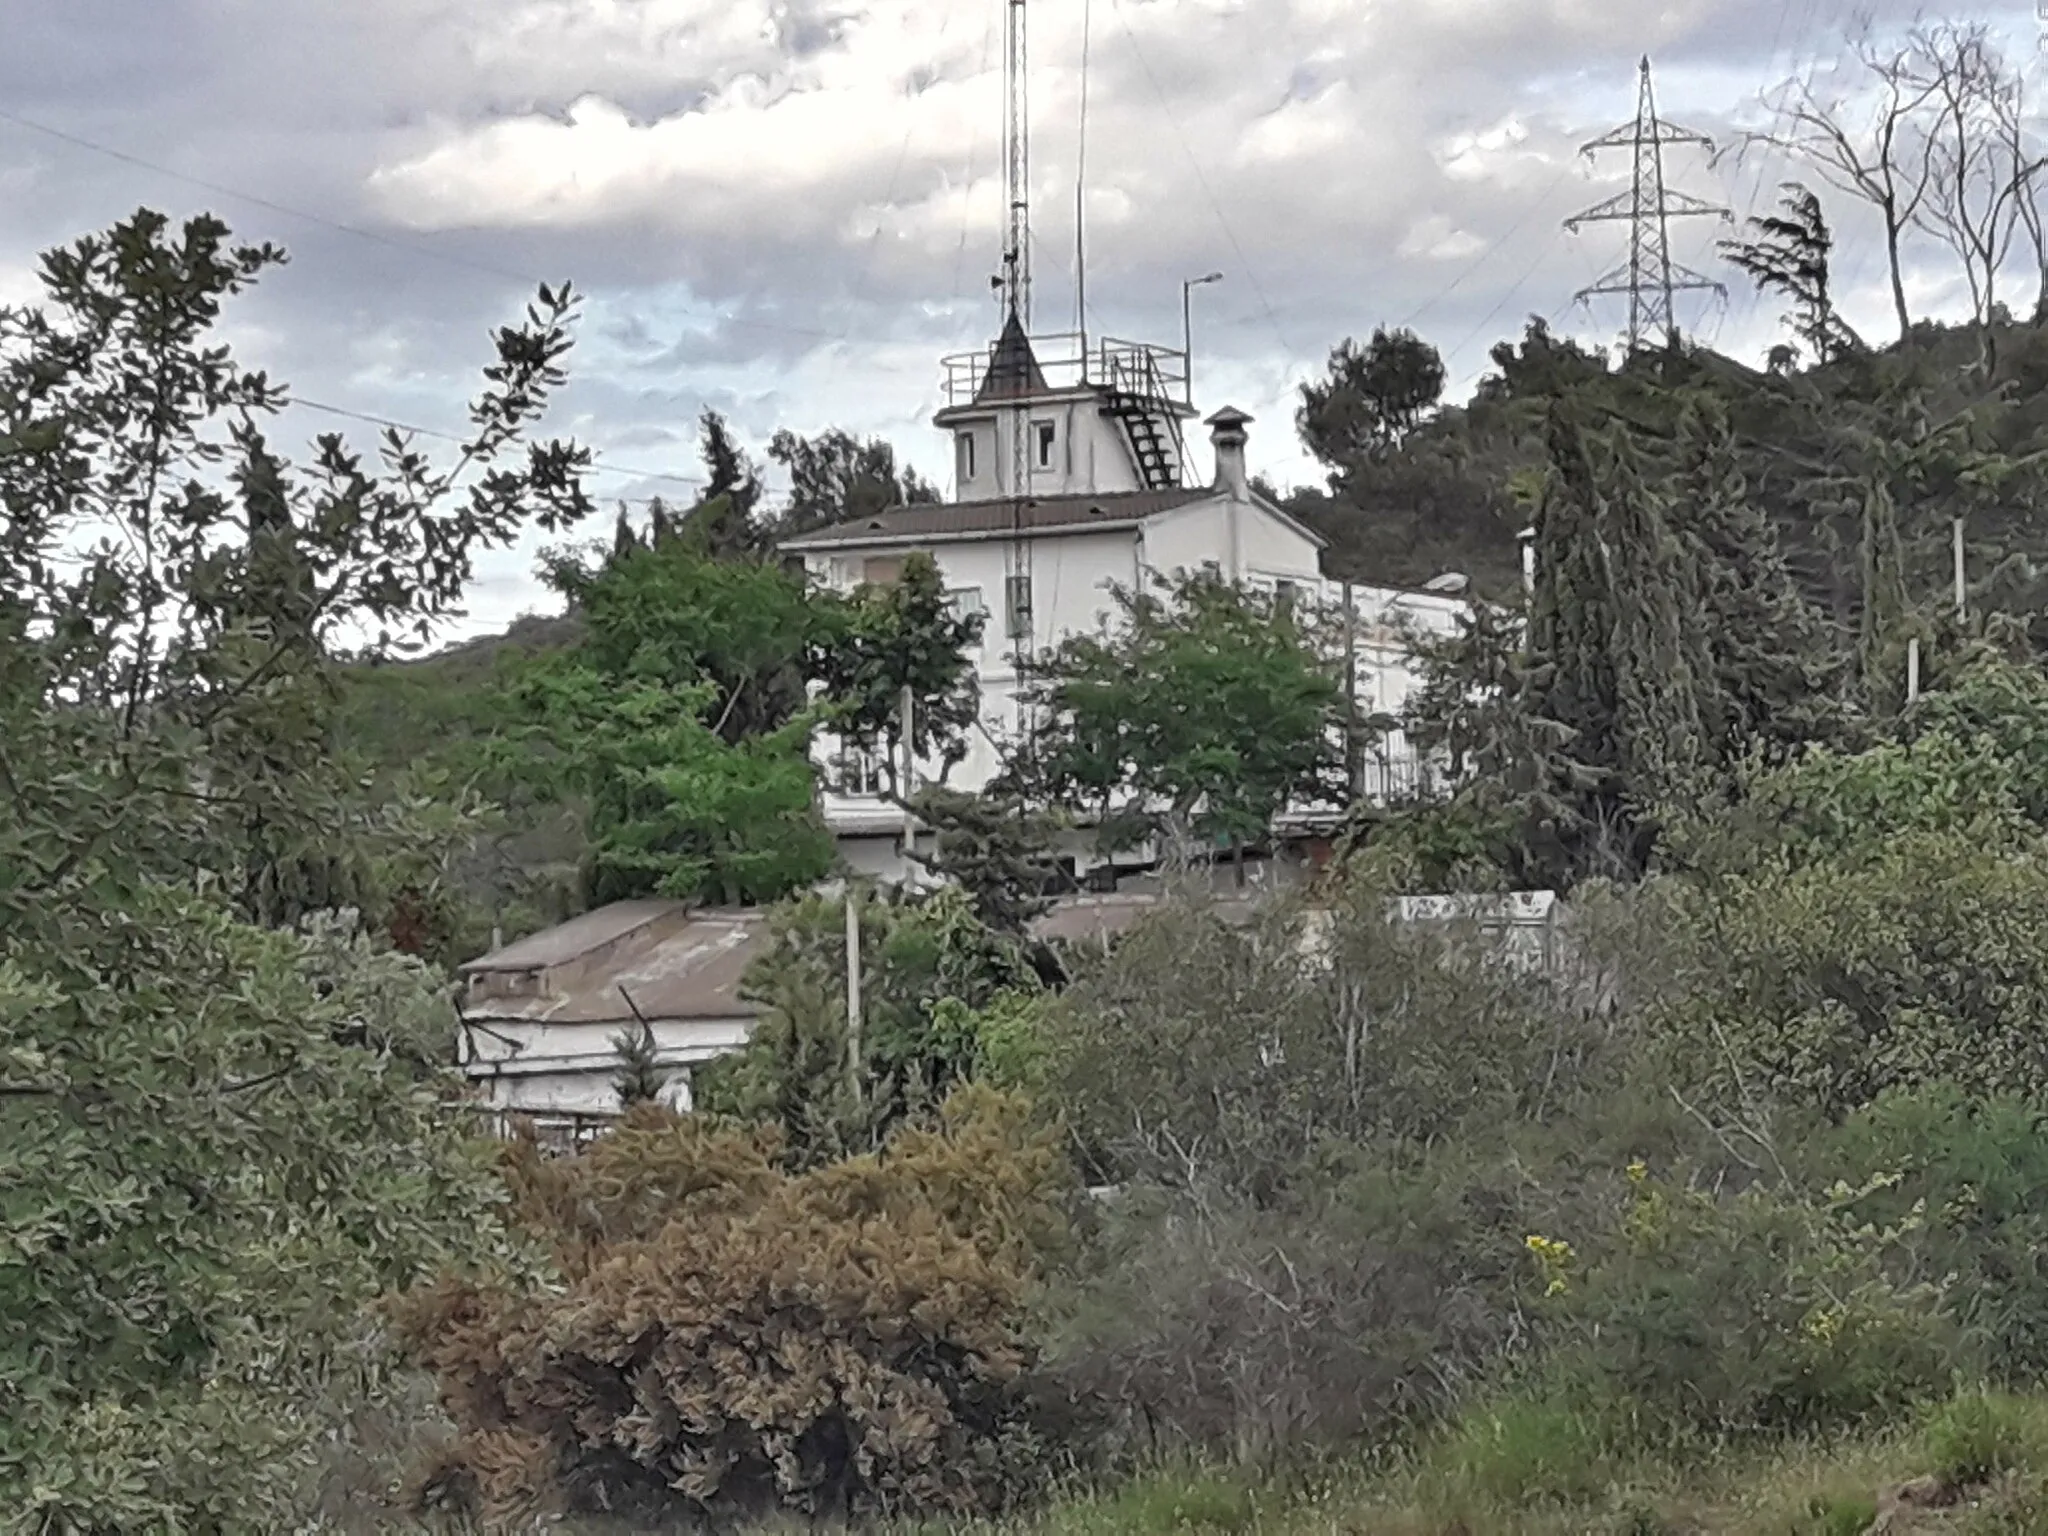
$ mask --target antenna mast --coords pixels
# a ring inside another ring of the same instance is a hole
[[[1005,0],[1007,14],[1005,60],[1006,123],[1006,195],[1008,219],[1004,265],[1009,308],[1028,330],[1030,324],[1031,284],[1029,194],[1029,114],[1028,109],[1026,0]]]
[[[1596,295],[1626,294],[1629,301],[1627,347],[1633,352],[1651,338],[1674,349],[1678,339],[1672,296],[1678,291],[1709,290],[1725,295],[1725,286],[1672,260],[1669,245],[1669,220],[1674,217],[1709,215],[1732,221],[1727,209],[1665,186],[1664,151],[1666,145],[1691,144],[1713,149],[1710,137],[1661,120],[1656,109],[1649,57],[1640,62],[1638,108],[1635,120],[1583,145],[1580,152],[1590,158],[1603,149],[1627,148],[1632,152],[1633,168],[1630,188],[1564,221],[1563,229],[1574,234],[1585,223],[1627,220],[1630,225],[1629,260],[1574,296],[1582,302]]]

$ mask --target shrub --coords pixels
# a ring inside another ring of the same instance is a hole
[[[1806,1105],[1836,1120],[1894,1090],[1950,1081],[1973,1095],[2048,1095],[2048,1058],[2039,1050],[2038,1025],[2048,1005],[2048,862],[2037,852],[2016,853],[1965,834],[1914,833],[1890,839],[1857,858],[1830,858],[1795,867],[1784,862],[1718,883],[1680,906],[1696,945],[1687,965],[1690,994],[1659,1011],[1656,1027],[1684,1042],[1702,1089],[1726,1105],[1753,1094]]]
[[[2028,1449],[2041,1443],[2039,1412],[2023,1400],[1985,1390],[1962,1393],[1929,1413],[1923,1432],[1930,1471],[1954,1488],[1977,1484],[2021,1464]]]
[[[522,1222],[553,1247],[560,1283],[528,1287],[447,1278],[396,1308],[410,1346],[436,1374],[462,1437],[424,1480],[425,1495],[505,1520],[551,1509],[687,1512],[978,1510],[1002,1503],[1029,1473],[1037,1450],[1024,1305],[1038,1257],[1058,1241],[1058,1158],[1044,1137],[1027,1132],[1021,1104],[976,1089],[950,1102],[938,1129],[901,1131],[882,1152],[795,1175],[782,1168],[773,1131],[724,1129],[649,1105],[635,1106],[617,1131],[571,1159],[545,1160],[529,1144],[514,1152],[510,1175]]]
[[[1885,1263],[1912,1237],[1913,1224],[1881,1232],[1851,1215],[1859,1191],[1842,1188],[1820,1205],[1761,1186],[1723,1196],[1654,1179],[1640,1163],[1628,1169],[1628,1193],[1611,1228],[1574,1236],[1569,1251],[1559,1251],[1555,1234],[1531,1238],[1533,1287],[1554,1324],[1550,1371],[1575,1394],[1656,1447],[1696,1438],[1823,1431],[1882,1418],[1936,1394],[1955,1367],[1962,1347],[1932,1285],[1903,1288],[1889,1280]]]
[[[1924,1223],[1911,1253],[1910,1279],[1945,1278],[1952,1314],[2009,1383],[2032,1383],[2048,1378],[2048,1216],[2039,1194],[2048,1183],[2048,1127],[2038,1106],[2016,1098],[1973,1099],[1950,1084],[1886,1095],[1822,1141],[1812,1157],[1821,1179],[1855,1177],[1873,1168],[1895,1175],[1871,1187],[1855,1206],[1858,1216],[1881,1226],[1895,1225],[1920,1209]]]
[[[1271,1212],[1214,1191],[1199,1198],[1153,1189],[1121,1191],[1092,1251],[1090,1272],[1063,1300],[1046,1367],[1069,1394],[1102,1404],[1122,1433],[1122,1449],[1137,1457],[1186,1450],[1259,1464],[1387,1433],[1446,1408],[1452,1384],[1468,1378],[1497,1350],[1510,1320],[1463,1287],[1448,1252],[1406,1229],[1365,1224],[1338,1203]]]

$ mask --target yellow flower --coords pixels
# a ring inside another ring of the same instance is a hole
[[[1627,1178],[1632,1185],[1641,1186],[1648,1178],[1647,1164],[1639,1158],[1630,1162],[1625,1170]]]

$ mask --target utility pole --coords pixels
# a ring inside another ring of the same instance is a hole
[[[1638,107],[1635,120],[1585,144],[1580,152],[1590,159],[1604,149],[1629,149],[1633,158],[1630,188],[1563,221],[1566,232],[1575,233],[1586,223],[1626,220],[1630,227],[1629,260],[1575,295],[1581,302],[1598,295],[1627,295],[1629,302],[1627,345],[1631,353],[1648,343],[1675,348],[1678,336],[1672,299],[1677,291],[1710,290],[1726,296],[1725,286],[1673,261],[1669,245],[1669,222],[1673,217],[1714,216],[1733,222],[1729,210],[1665,186],[1664,150],[1667,145],[1692,144],[1712,150],[1712,139],[1660,119],[1656,106],[1648,56],[1640,62]]]

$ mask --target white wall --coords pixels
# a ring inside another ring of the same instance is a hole
[[[1195,573],[1206,562],[1215,561],[1219,576],[1240,581],[1287,579],[1313,588],[1321,582],[1319,549],[1312,537],[1250,501],[1233,501],[1220,494],[1214,501],[1199,502],[1147,520],[1142,554],[1147,568],[1170,580],[1178,572]]]
[[[1102,412],[1100,396],[1092,390],[1067,392],[1032,402],[1024,414],[1013,408],[996,407],[962,420],[949,417],[949,441],[955,477],[955,501],[987,500],[1007,495],[1012,471],[1012,448],[1016,426],[1028,413],[1026,495],[1114,494],[1142,489],[1133,451],[1122,422]],[[969,431],[975,436],[975,473],[971,479],[960,479],[957,435]],[[1037,428],[1042,423],[1053,426],[1054,442],[1050,465],[1039,465]]]
[[[491,1107],[512,1113],[601,1115],[616,1113],[618,1106],[613,1077],[619,1066],[614,1039],[626,1026],[619,1023],[543,1023],[491,1020],[470,1023],[460,1031],[458,1054],[463,1073],[482,1088]],[[704,1021],[654,1020],[650,1025],[655,1037],[657,1064],[670,1073],[670,1095],[683,1109],[688,1107],[688,1068],[744,1047],[752,1029],[751,1018]]]

